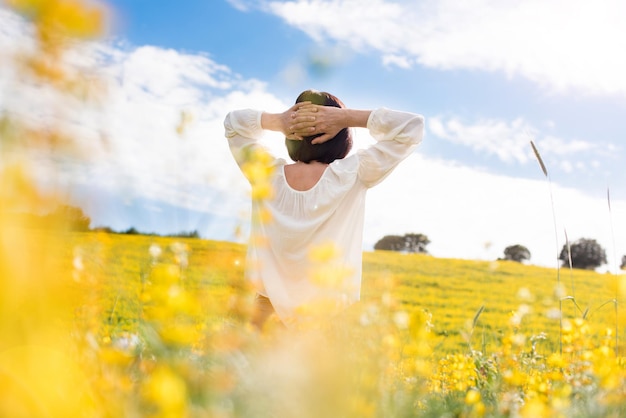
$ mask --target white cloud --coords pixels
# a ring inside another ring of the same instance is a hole
[[[152,47],[135,48],[101,43],[88,46],[72,58],[91,68],[97,68],[105,81],[108,98],[92,105],[72,99],[70,105],[64,102],[60,113],[43,109],[56,109],[37,86],[29,85],[4,68],[0,72],[0,108],[38,109],[30,123],[55,123],[72,132],[90,152],[87,158],[65,158],[53,166],[61,183],[102,190],[130,200],[143,199],[145,212],[158,211],[160,203],[236,219],[249,208],[245,201],[248,186],[231,158],[223,133],[222,119],[229,110],[244,107],[281,111],[289,105],[267,92],[263,82],[245,79],[206,57]],[[507,245],[519,243],[531,249],[533,263],[554,266],[556,250],[549,195],[545,182],[523,180],[494,175],[443,161],[426,159],[417,152],[405,162],[384,182],[370,192],[367,205],[364,247],[369,250],[382,235],[392,233],[423,232],[433,240],[429,250],[434,256],[496,259]],[[429,122],[431,132],[456,143],[496,155],[505,160],[523,162],[533,158],[528,149],[528,139],[519,133],[535,129],[522,119],[508,122],[494,120],[465,125],[458,119],[432,118]],[[587,237],[598,239],[611,257],[606,197],[592,198],[571,190],[555,186],[555,200],[559,232],[566,227],[570,238]],[[626,202],[616,200],[613,204],[614,231],[626,231]],[[565,144],[547,136],[545,147],[540,137],[537,143],[543,153],[563,152]],[[285,154],[280,135],[268,135],[264,142],[276,153]],[[0,14],[0,45],[12,45],[16,38],[8,39],[7,20]],[[181,137],[175,131],[183,110],[193,117]],[[44,152],[34,155],[41,164],[41,176],[46,177],[45,167],[55,155]],[[356,145],[360,147],[372,143],[363,130],[357,130]],[[616,234],[618,256],[626,250],[625,237]],[[225,239],[223,227],[208,228],[219,232],[209,238]],[[20,92],[8,102],[5,92],[8,87]],[[588,151],[587,145],[576,143],[571,153]],[[14,89],[14,82],[21,82],[19,89]],[[25,33],[25,26],[15,33]]]
[[[388,55],[383,56],[383,64],[387,66],[396,66],[405,69],[411,69],[412,64],[409,58],[405,56],[388,54]]]
[[[231,6],[240,11],[245,12],[249,11],[250,9],[250,0],[226,0]]]
[[[374,50],[379,52],[386,64],[395,63],[405,67],[410,63],[441,69],[473,69],[502,72],[510,76],[521,76],[555,91],[574,89],[593,94],[615,94],[626,95],[626,57],[623,53],[626,48],[626,3],[619,0],[607,0],[592,2],[581,0],[567,1],[519,0],[497,1],[490,0],[456,1],[373,0],[365,2],[358,0],[307,0],[279,1],[266,0],[264,8],[319,41],[328,39],[344,43],[357,50]]]
[[[455,117],[445,119],[441,117],[431,117],[428,124],[430,132],[436,136],[452,143],[470,148],[476,152],[494,156],[506,163],[526,164],[530,161],[534,161],[535,157],[529,144],[531,140],[535,143],[544,161],[556,162],[566,173],[571,171],[575,162],[563,159],[579,156],[585,160],[588,160],[590,153],[598,153],[603,151],[598,145],[583,140],[566,140],[550,135],[542,135],[538,129],[534,127],[522,118],[518,118],[510,122],[496,119],[484,119],[468,124]],[[578,167],[584,169],[583,165]],[[583,164],[579,162],[575,164]]]
[[[135,48],[105,43],[81,44],[67,54],[67,60],[73,68],[80,68],[82,75],[89,77],[87,85],[98,82],[106,93],[93,101],[85,101],[73,95],[60,94],[19,72],[13,54],[30,43],[28,24],[11,13],[0,9],[0,46],[10,45],[0,51],[6,58],[0,72],[0,109],[11,111],[11,116],[30,126],[46,131],[56,131],[73,138],[77,146],[57,152],[53,149],[29,150],[38,177],[49,184],[86,186],[117,193],[128,198],[141,198],[185,208],[231,215],[234,211],[226,204],[215,205],[210,198],[217,193],[233,193],[234,189],[244,196],[247,185],[230,156],[223,134],[222,121],[229,110],[243,105],[273,110],[283,109],[287,106],[265,90],[265,84],[255,80],[244,80],[225,67],[202,55],[190,54],[148,46]],[[175,131],[183,112],[192,116],[182,136]]]
[[[430,130],[437,136],[450,142],[471,148],[476,151],[496,156],[501,160],[508,163],[512,162],[525,163],[531,158],[529,145],[534,129],[527,123],[523,119],[519,118],[509,123],[501,120],[482,120],[470,125],[465,124],[457,118],[451,118],[445,121],[438,117],[432,117],[429,122]]]
[[[587,153],[591,151],[595,151],[597,147],[595,144],[586,141],[578,140],[573,140],[569,141],[549,135],[547,135],[541,139],[542,149],[551,154],[562,155],[583,153]]]
[[[591,197],[575,190],[548,183],[543,180],[529,180],[493,174],[440,160],[430,160],[420,155],[419,151],[402,163],[388,179],[369,192],[364,235],[365,247],[371,249],[377,240],[388,234],[425,233],[431,241],[428,250],[433,256],[442,257],[493,260],[503,256],[504,249],[509,245],[522,244],[532,252],[531,263],[551,267],[557,267],[556,257],[565,242],[564,231],[568,234],[570,241],[583,237],[597,239],[606,251],[610,270],[615,266],[615,251],[618,258],[626,251],[626,237],[617,232],[626,230],[626,201],[611,201],[612,221],[609,214],[606,196]],[[556,225],[552,213],[553,199]],[[616,240],[613,247],[612,229]]]

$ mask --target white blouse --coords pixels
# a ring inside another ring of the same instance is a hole
[[[254,285],[258,293],[269,298],[279,318],[288,325],[322,309],[326,313],[359,300],[361,283],[362,241],[366,190],[381,181],[404,159],[409,155],[422,140],[424,128],[424,118],[420,115],[381,108],[371,112],[367,124],[370,133],[377,142],[369,147],[328,165],[318,182],[309,190],[299,191],[289,187],[284,174],[285,160],[272,157],[265,162],[273,167],[269,179],[273,192],[268,199],[253,199],[252,210],[251,238],[248,246],[246,276]],[[262,146],[256,142],[264,134],[261,125],[261,111],[246,109],[229,112],[224,121],[225,134],[234,157],[244,173],[250,177],[251,171],[244,168],[254,150]],[[261,222],[253,220],[266,218]]]

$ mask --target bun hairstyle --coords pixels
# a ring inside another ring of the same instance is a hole
[[[316,161],[329,164],[335,160],[344,158],[352,148],[352,134],[349,128],[344,128],[328,141],[320,144],[312,144],[311,141],[323,134],[318,134],[305,137],[301,140],[292,140],[286,138],[285,142],[290,158],[294,161],[299,161],[307,163],[312,161]],[[296,103],[308,101],[318,105],[331,106],[345,109],[345,105],[336,97],[330,93],[311,90],[306,90],[301,93],[296,100]]]

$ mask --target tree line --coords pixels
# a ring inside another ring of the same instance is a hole
[[[559,255],[559,259],[562,263],[563,267],[567,267],[592,270],[602,265],[607,263],[606,253],[604,249],[596,240],[587,238],[582,238],[572,243],[568,243],[564,244]],[[386,235],[375,243],[374,250],[383,250],[410,253],[420,253],[427,254],[427,245],[431,242],[426,235],[417,233],[410,233],[403,235]],[[504,250],[504,256],[499,260],[508,260],[522,263],[531,259],[531,253],[525,246],[518,244],[507,246]],[[621,260],[620,269],[626,269],[626,255],[624,255]]]
[[[197,230],[185,231],[169,234],[160,234],[153,232],[146,232],[140,231],[133,227],[123,230],[118,231],[106,226],[90,227],[91,221],[90,217],[86,215],[80,207],[68,205],[59,205],[53,210],[45,214],[21,213],[2,214],[6,218],[11,218],[16,225],[26,225],[31,228],[40,229],[54,229],[81,232],[86,232],[91,231],[115,234],[138,235],[157,236],[187,238],[200,238],[200,234]]]
[[[68,205],[60,205],[52,211],[42,215],[28,213],[10,214],[17,223],[40,229],[59,229],[82,232],[93,231],[117,234],[157,236],[188,238],[200,238],[198,230],[186,231],[170,234],[159,234],[152,232],[142,232],[133,227],[124,230],[118,231],[106,226],[90,228],[91,220],[80,207]],[[559,259],[564,267],[592,270],[607,263],[606,251],[595,239],[582,238],[572,243],[564,244],[559,255]],[[386,235],[375,243],[374,250],[383,250],[410,253],[417,253],[428,254],[427,247],[431,242],[426,235],[419,233],[409,233],[402,235]],[[502,260],[508,260],[522,263],[531,259],[531,253],[525,246],[518,244],[505,247]],[[626,254],[621,259],[620,269],[626,269]]]

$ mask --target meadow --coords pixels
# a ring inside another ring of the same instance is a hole
[[[618,276],[568,268],[554,269],[522,264],[510,261],[480,261],[436,258],[425,254],[407,254],[383,251],[364,252],[363,304],[375,301],[382,294],[392,298],[400,309],[409,313],[425,310],[433,316],[433,329],[437,350],[443,354],[471,348],[488,352],[490,347],[498,345],[503,335],[509,330],[512,317],[520,314],[526,317],[524,328],[527,333],[547,335],[541,345],[548,353],[559,349],[559,310],[568,318],[590,318],[621,334],[625,331],[626,321],[620,326],[614,302],[622,303]],[[225,305],[234,285],[245,287],[243,280],[243,267],[245,260],[245,246],[228,242],[158,237],[75,233],[68,236],[74,256],[77,251],[86,271],[99,269],[107,282],[102,291],[104,310],[109,313],[107,321],[125,331],[138,321],[142,281],[151,265],[165,251],[175,258],[185,256],[181,279],[190,291],[211,294],[212,309],[220,310],[219,305]]]
[[[380,251],[364,253],[363,301],[336,316],[311,315],[312,320],[288,331],[272,320],[261,334],[249,325],[253,294],[243,278],[245,247],[239,244],[203,240],[95,233],[20,231],[22,248],[15,228],[10,250],[14,260],[3,258],[4,278],[12,266],[31,266],[22,273],[50,277],[50,281],[33,280],[39,290],[19,282],[11,285],[21,291],[6,299],[18,328],[3,320],[3,349],[0,365],[4,394],[0,407],[4,416],[255,417],[405,417],[414,416],[563,417],[620,416],[626,411],[625,394],[623,291],[618,284],[624,277],[586,271],[549,269],[507,261],[477,261],[434,258],[428,255]],[[20,341],[19,351],[10,346]]]
[[[4,417],[99,417],[287,417],[626,417],[626,363],[624,356],[626,277],[574,270],[541,268],[512,262],[439,259],[427,255],[365,252],[362,301],[332,316],[324,306],[310,306],[301,313],[304,320],[288,331],[273,319],[260,333],[249,324],[254,294],[243,277],[245,247],[238,244],[191,239],[63,231],[60,225],[48,225],[47,231],[15,223],[15,213],[43,214],[62,203],[66,193],[37,183],[37,151],[75,159],[88,153],[72,135],[55,125],[37,125],[12,112],[11,103],[0,121],[2,160],[0,167],[0,415]],[[32,48],[6,54],[5,65],[21,76],[14,90],[27,96],[31,85],[45,90],[59,119],[76,113],[86,103],[99,100],[106,90],[88,72],[64,58],[79,40],[98,38],[107,24],[105,10],[90,2],[78,0],[13,0],[6,3],[32,23]],[[243,169],[256,173],[252,198],[263,198],[268,192],[266,170],[254,164]],[[55,184],[54,162],[44,184]],[[337,281],[337,277],[320,277],[324,286]],[[329,255],[317,251],[321,266]],[[174,130],[183,133],[187,117]],[[534,149],[545,176],[547,169]]]

